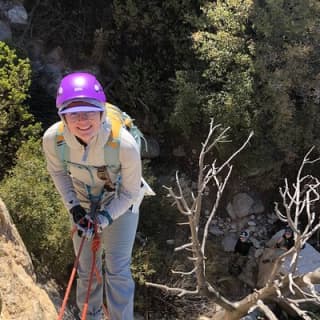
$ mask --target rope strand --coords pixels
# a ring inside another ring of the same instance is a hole
[[[81,252],[84,244],[85,238],[83,237],[79,248],[78,253],[74,262],[74,264],[72,272],[70,276],[67,288],[65,294],[63,302],[58,316],[58,320],[62,320],[65,310],[66,306],[70,293],[73,281],[75,277],[77,269],[79,262]]]
[[[96,277],[99,284],[103,283],[102,282],[102,278],[96,265],[96,256],[101,244],[101,240],[99,236],[97,230],[98,232],[97,222],[94,222],[94,235],[92,239],[91,247],[92,253],[92,262],[89,281],[86,297],[81,316],[81,320],[86,320],[88,309],[92,283],[94,274]],[[77,270],[79,262],[81,252],[86,238],[83,235],[80,245],[74,264],[73,268],[68,284],[65,294],[61,309],[60,310],[59,315],[57,320],[62,320],[70,293],[73,281],[75,277]],[[104,314],[108,319],[108,312],[107,307],[103,304],[102,306]],[[71,232],[72,238],[77,230],[77,228],[75,225]],[[91,222],[89,220],[88,225],[89,229]]]
[[[93,276],[96,270],[96,274],[97,276],[96,259],[96,254],[100,247],[101,241],[100,243],[100,238],[97,231],[98,230],[96,221],[95,223],[94,221],[94,236],[92,240],[91,246],[92,252],[92,262],[88,287],[87,291],[86,298],[83,308],[82,314],[81,316],[81,320],[86,320],[90,295],[91,291],[91,288],[93,280]]]

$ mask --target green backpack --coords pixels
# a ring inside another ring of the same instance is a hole
[[[134,138],[137,143],[140,151],[142,138],[147,146],[146,141],[143,135],[139,129],[134,123],[134,120],[126,113],[116,106],[109,103],[106,103],[107,116],[111,123],[111,132],[108,141],[105,146],[104,150],[104,154],[105,162],[107,167],[114,172],[120,170],[119,151],[120,144],[121,130],[126,129]],[[68,164],[69,158],[69,149],[65,141],[64,136],[64,124],[61,120],[56,135],[56,151],[60,159],[63,163],[66,169]]]

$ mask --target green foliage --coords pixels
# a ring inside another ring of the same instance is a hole
[[[214,117],[217,123],[232,127],[236,132],[241,131],[243,137],[249,130],[252,125],[252,105],[254,72],[253,67],[253,44],[248,38],[248,18],[252,5],[252,1],[218,1],[216,2],[205,2],[202,8],[203,13],[198,22],[198,31],[193,33],[193,42],[194,58],[186,71],[176,73],[175,85],[176,89],[176,99],[174,116],[171,120],[187,135],[196,127],[200,134],[204,132],[210,117]],[[177,121],[176,114],[185,115],[182,121]],[[235,144],[240,140],[236,139]],[[193,99],[188,99],[189,95]]]
[[[154,0],[150,1],[140,1],[134,0],[120,1],[113,1],[112,30],[106,33],[105,41],[113,45],[107,47],[106,54],[113,65],[118,67],[115,75],[117,79],[110,91],[111,98],[116,100],[138,120],[144,121],[145,125],[144,131],[152,133],[165,131],[169,119],[169,115],[172,111],[172,93],[173,87],[170,79],[174,77],[176,66],[184,65],[184,60],[189,51],[191,41],[190,34],[192,27],[190,16],[194,15],[198,5],[189,1],[179,1],[175,0],[167,1]],[[110,26],[104,21],[103,26],[104,30],[110,30]],[[106,73],[111,69],[105,66]],[[148,127],[148,123],[153,124]]]
[[[47,172],[44,158],[41,149],[40,140],[31,139],[23,143],[17,154],[17,164],[3,181],[0,187],[0,195],[7,207],[25,243],[28,250],[32,256],[37,268],[41,269],[46,267],[59,278],[64,276],[61,270],[65,270],[67,264],[73,261],[73,252],[71,248],[70,233],[70,229],[68,215]]]
[[[185,0],[151,1],[124,0],[106,1],[82,1],[82,6],[75,10],[72,1],[57,0],[53,5],[32,0],[27,0],[26,5],[30,10],[37,4],[37,9],[33,19],[35,36],[48,39],[48,47],[60,45],[77,69],[88,65],[88,60],[97,63],[106,82],[106,89],[109,100],[120,105],[137,119],[146,134],[156,135],[166,142],[162,148],[170,148],[178,142],[185,148],[199,146],[205,135],[209,117],[214,117],[216,122],[231,127],[233,147],[238,147],[247,136],[249,131],[254,130],[255,135],[250,144],[250,151],[242,154],[239,159],[241,170],[248,177],[266,178],[264,186],[270,189],[281,175],[284,167],[292,166],[312,144],[319,146],[319,62],[319,37],[320,3],[316,0],[265,0],[261,1],[245,0],[189,1]],[[225,145],[219,149],[219,156],[223,157],[230,152],[229,146]],[[54,21],[55,28],[50,27]]]
[[[134,251],[131,270],[132,270],[132,275],[135,280],[138,284],[142,285],[146,282],[148,278],[156,272],[154,268],[153,264],[150,260],[152,256],[157,254],[156,248],[154,247],[154,243],[149,246],[145,248],[144,247],[135,249]]]
[[[138,232],[145,242],[137,241],[133,251],[132,266],[132,275],[137,285],[136,289],[135,308],[141,312],[148,310],[153,310],[155,302],[147,287],[143,284],[147,281],[157,283],[165,283],[168,278],[168,273],[173,261],[173,248],[166,243],[166,240],[175,238],[176,212],[165,200],[165,196],[162,190],[155,190],[157,197],[146,197],[141,206]]]
[[[171,116],[171,124],[177,126],[187,137],[186,143],[190,144],[190,135],[197,128],[196,139],[203,138],[209,117],[213,117],[216,123],[231,127],[232,147],[238,146],[248,135],[252,129],[256,133],[250,144],[250,150],[240,156],[238,167],[246,177],[257,177],[256,183],[261,186],[258,180],[264,178],[263,188],[270,189],[278,182],[285,167],[294,165],[312,145],[319,146],[320,118],[318,110],[319,102],[319,65],[316,61],[319,54],[319,33],[317,27],[320,17],[320,3],[314,0],[302,1],[298,0],[286,1],[269,0],[265,1],[241,0],[229,0],[225,1],[203,1],[202,14],[197,21],[198,30],[192,34],[194,58],[186,61],[185,68],[177,71],[174,83],[175,93],[175,109]],[[228,144],[219,148],[219,156],[223,157],[230,152]]]
[[[25,5],[30,11],[36,6],[36,13],[33,17],[33,36],[47,40],[46,47],[61,46],[76,70],[88,66],[88,60],[98,64],[102,74],[107,80],[106,87],[107,95],[110,101],[119,104],[139,121],[145,121],[145,132],[151,132],[164,131],[172,109],[172,84],[169,79],[174,77],[176,66],[183,65],[190,48],[191,39],[190,35],[194,22],[194,17],[199,9],[199,5],[196,1],[178,0],[162,1],[158,0],[144,1],[132,0],[98,1],[81,1],[81,6],[75,9],[72,1],[58,0],[52,5],[46,2],[28,0]]]
[[[166,243],[166,240],[171,239],[175,237],[176,212],[165,199],[167,198],[163,188],[157,187],[155,178],[150,169],[148,161],[144,161],[143,171],[143,175],[155,192],[157,196],[146,196],[140,208],[140,214],[138,230],[140,241],[136,241],[136,245],[134,249],[132,271],[133,269],[133,275],[139,284],[142,284],[146,281],[150,281],[151,277],[162,273],[167,268],[163,268],[171,257],[171,254],[167,256],[167,249],[171,250]]]
[[[251,17],[256,33],[255,71],[256,75],[254,90],[255,90],[255,138],[254,151],[259,158],[267,165],[269,174],[274,172],[278,177],[284,167],[291,166],[301,159],[309,148],[313,145],[320,146],[319,136],[320,132],[319,100],[318,96],[319,80],[319,65],[315,62],[318,58],[320,53],[318,44],[320,37],[317,27],[320,17],[320,3],[314,0],[302,1],[295,0],[289,1],[275,1],[269,0],[261,4],[257,3]],[[261,164],[257,164],[262,172]]]
[[[28,89],[30,85],[30,68],[29,61],[18,57],[14,49],[9,48],[4,42],[0,42],[0,142],[1,146],[0,153],[0,178],[2,178],[5,171],[12,165],[12,161],[15,157],[15,153],[19,147],[21,143],[31,136],[36,136],[39,132],[40,128],[39,124],[33,125],[33,119],[27,107],[22,104],[27,97]]]
[[[202,99],[197,86],[198,84],[193,81],[194,72],[193,75],[183,71],[176,71],[175,89],[176,93],[175,97],[174,110],[170,115],[170,123],[173,128],[177,128],[182,130],[183,134],[187,137],[191,135],[193,126],[201,124],[201,110],[202,108],[201,103],[201,99]]]

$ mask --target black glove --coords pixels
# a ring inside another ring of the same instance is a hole
[[[74,223],[78,224],[80,221],[80,220],[84,218],[87,213],[86,212],[84,208],[80,205],[76,205],[69,210],[73,217],[73,219]]]
[[[69,210],[73,217],[73,219],[74,223],[78,225],[78,236],[81,237],[82,237],[83,231],[84,229],[85,231],[88,227],[88,224],[89,222],[85,216],[87,214],[84,208],[80,205],[76,205]],[[83,230],[81,230],[82,228]]]

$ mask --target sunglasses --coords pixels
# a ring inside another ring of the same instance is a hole
[[[81,120],[96,120],[100,115],[100,111],[90,111],[86,112],[76,112],[66,113],[65,116],[67,120],[68,121],[73,122],[77,122]]]

